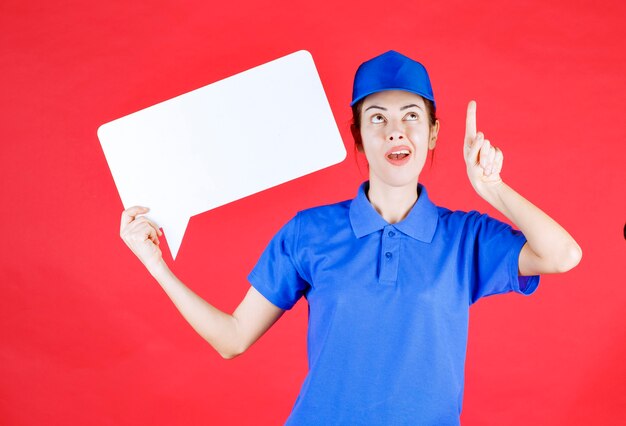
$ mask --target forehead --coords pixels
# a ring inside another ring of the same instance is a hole
[[[363,107],[366,108],[372,105],[385,106],[394,106],[396,105],[401,106],[412,103],[424,107],[425,105],[423,98],[421,96],[414,93],[401,90],[385,90],[367,96],[364,101]]]

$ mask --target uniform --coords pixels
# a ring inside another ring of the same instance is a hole
[[[251,284],[272,303],[283,309],[291,309],[302,295],[307,299],[309,307],[307,349],[309,370],[286,425],[458,425],[462,406],[469,307],[482,297],[513,291],[525,295],[533,294],[539,283],[539,276],[526,277],[518,276],[519,253],[526,240],[523,234],[504,223],[477,212],[452,211],[432,204],[424,185],[418,184],[418,199],[405,219],[390,225],[377,213],[367,198],[368,182],[363,182],[355,199],[298,212],[272,239],[248,277]]]

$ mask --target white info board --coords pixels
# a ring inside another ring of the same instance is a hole
[[[138,204],[151,208],[148,217],[162,227],[173,257],[177,255],[190,217],[343,161],[346,156],[346,151],[310,52],[301,50],[102,125],[98,130],[98,137],[125,209]]]

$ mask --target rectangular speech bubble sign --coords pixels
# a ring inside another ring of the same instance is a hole
[[[346,151],[310,52],[301,50],[102,125],[98,130],[98,136],[124,207],[139,205],[150,207],[149,217],[163,228],[173,259],[177,255],[190,217],[343,161],[346,156]]]

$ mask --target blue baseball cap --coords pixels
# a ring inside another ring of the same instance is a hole
[[[414,93],[432,101],[436,109],[434,97],[428,73],[422,64],[395,51],[391,50],[361,64],[357,70],[354,81],[351,106],[368,95],[385,90],[402,90]]]

